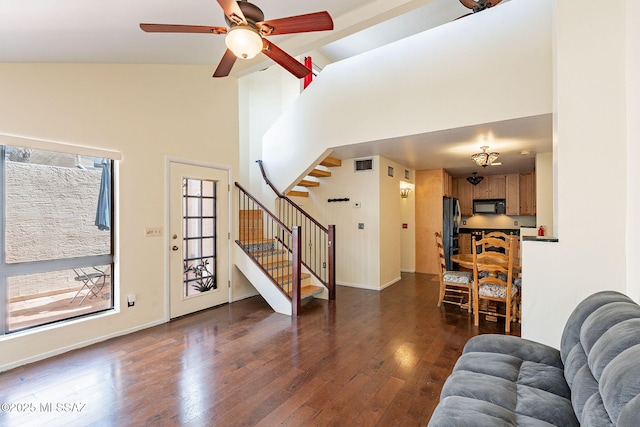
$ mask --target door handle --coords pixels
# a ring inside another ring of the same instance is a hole
[[[172,250],[175,251],[176,251],[180,248],[176,245],[174,245],[173,247],[172,245]]]

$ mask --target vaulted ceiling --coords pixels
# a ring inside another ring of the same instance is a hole
[[[55,63],[210,64],[212,73],[226,48],[223,35],[203,34],[170,34],[144,33],[139,27],[140,22],[226,26],[223,13],[216,0],[138,0],[133,2],[126,0],[97,1],[57,0],[53,2],[30,0],[4,0],[0,6],[0,62],[32,63]],[[276,36],[269,40],[295,57],[317,51],[332,63],[449,22],[471,12],[456,0],[309,0],[304,2],[289,0],[255,0],[267,20],[325,10],[333,17],[334,31]],[[551,117],[545,116],[522,121],[512,121],[444,131],[428,136],[433,142],[427,146],[440,151],[436,164],[464,175],[475,168],[467,163],[469,153],[453,155],[453,149],[443,150],[443,146],[453,147],[456,143],[477,141],[477,147],[504,139],[512,140],[510,150],[511,162],[503,161],[505,168],[495,170],[500,173],[531,169],[533,165],[533,154],[521,155],[520,151],[545,152],[551,151]],[[419,159],[434,158],[430,153],[416,153],[410,141],[381,141],[367,146],[346,148],[340,155],[354,157],[362,155],[378,154],[397,159],[405,159],[407,166],[420,169],[425,167]],[[262,54],[252,60],[238,60],[230,75],[239,77],[274,64]],[[468,38],[473,42],[473,33]]]

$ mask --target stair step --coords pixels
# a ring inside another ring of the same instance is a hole
[[[266,249],[268,250],[251,252],[254,258],[258,260],[265,260],[269,261],[270,260],[288,258],[281,255],[289,252],[283,249]]]
[[[331,157],[327,157],[319,164],[326,167],[334,167],[341,166],[341,161],[342,160]]]
[[[272,270],[287,267],[291,265],[291,261],[284,257],[274,257],[270,259],[269,257],[262,257],[265,259],[259,263],[267,270]]]
[[[247,252],[254,254],[260,252],[270,251],[274,249],[274,239],[253,239],[251,240],[240,241],[241,245],[245,248]]]
[[[306,180],[304,179],[297,184],[298,186],[307,187],[318,187],[320,184],[320,182],[316,181]]]
[[[331,176],[331,172],[320,169],[313,169],[309,174],[310,176],[317,177],[329,177]]]
[[[309,193],[305,191],[300,191],[292,190],[287,193],[287,196],[298,197],[308,197],[309,195]]]
[[[276,278],[276,280],[280,285],[283,289],[286,285],[287,288],[292,282],[292,274],[286,274]],[[311,275],[307,273],[302,273],[301,276],[301,282],[303,282],[311,278]]]
[[[300,290],[301,292],[301,299],[307,298],[323,292],[324,288],[317,286],[313,285],[310,285],[306,286],[302,286]],[[289,291],[289,296],[291,296],[293,292]]]

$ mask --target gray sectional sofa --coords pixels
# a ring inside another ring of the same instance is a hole
[[[429,423],[430,427],[449,426],[553,426],[640,426],[640,306],[623,294],[612,291],[604,291],[589,296],[577,306],[569,318],[563,332],[560,350],[518,337],[499,335],[480,335],[469,340],[442,390],[439,403]]]

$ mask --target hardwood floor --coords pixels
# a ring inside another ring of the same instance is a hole
[[[401,281],[380,292],[338,286],[336,302],[311,299],[303,305],[301,317],[293,318],[274,313],[261,297],[255,297],[181,318],[166,324],[110,340],[0,374],[0,426],[64,425],[129,426],[278,426],[421,426],[426,425],[437,402],[441,388],[468,338],[481,333],[503,333],[505,324],[483,321],[477,329],[467,311],[454,306],[436,307],[438,286],[430,274],[404,274]],[[514,325],[512,335],[519,335],[520,328]]]

